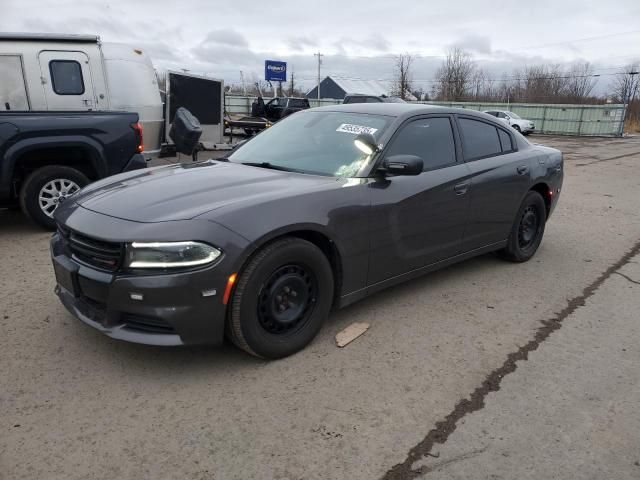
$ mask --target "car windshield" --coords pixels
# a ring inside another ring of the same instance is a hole
[[[512,112],[506,111],[508,112],[504,112],[512,118],[517,119],[521,119],[521,117],[516,114]]]
[[[371,155],[365,154],[355,146],[354,139],[358,133],[371,133],[377,141],[393,117],[346,112],[304,111],[287,117],[261,133],[240,147],[228,158],[230,162],[246,164],[281,170],[288,170],[296,172],[341,177],[355,177],[371,159]]]

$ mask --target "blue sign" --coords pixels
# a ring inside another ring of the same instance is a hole
[[[287,65],[286,62],[277,61],[269,60],[265,60],[265,81],[277,81],[286,82]]]

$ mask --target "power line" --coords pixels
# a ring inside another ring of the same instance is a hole
[[[603,35],[589,37],[585,37],[577,39],[559,42],[528,46],[520,47],[523,49],[546,48],[544,47],[563,45],[581,42],[614,37],[640,33],[640,30],[634,30],[636,31],[621,32]]]

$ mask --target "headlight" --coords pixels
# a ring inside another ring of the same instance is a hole
[[[126,266],[130,268],[154,269],[183,268],[204,265],[214,262],[221,254],[220,250],[207,244],[191,241],[185,241],[181,242],[133,242],[127,246],[126,259]]]

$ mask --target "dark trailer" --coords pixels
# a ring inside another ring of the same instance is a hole
[[[180,72],[167,71],[165,115],[165,143],[171,149],[173,143],[168,135],[177,110],[181,107],[185,108],[198,119],[202,128],[202,134],[200,142],[206,150],[217,149],[216,145],[223,144],[224,126],[224,84],[222,80]]]

